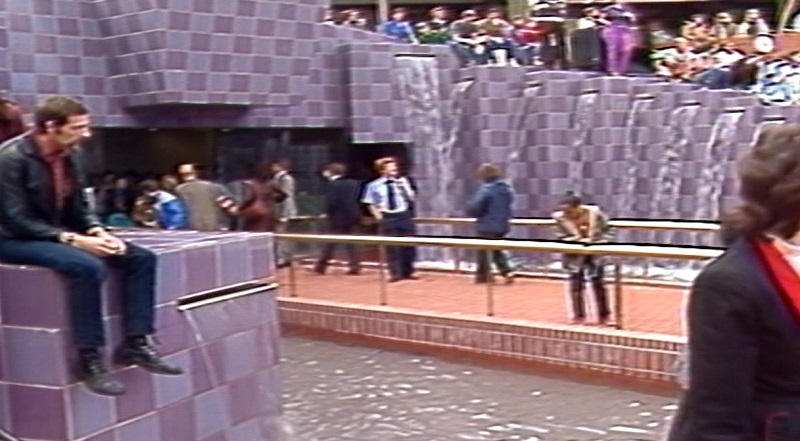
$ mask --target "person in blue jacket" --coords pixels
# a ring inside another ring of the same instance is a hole
[[[160,189],[159,184],[154,180],[145,180],[140,186],[144,195],[152,198],[157,220],[159,227],[169,230],[185,229],[188,228],[188,210],[184,202],[176,196],[166,191]]]
[[[413,27],[406,19],[406,10],[402,8],[395,8],[392,12],[389,20],[382,23],[379,28],[379,32],[393,38],[399,42],[406,43],[419,43]]]
[[[503,178],[503,171],[496,165],[486,163],[479,166],[478,173],[483,182],[471,200],[468,205],[468,214],[477,218],[476,227],[478,237],[486,239],[503,239],[510,231],[510,221],[512,217],[512,207],[514,200],[513,188]],[[507,284],[513,283],[515,274],[504,251],[500,250],[478,250],[477,259],[476,283],[486,283],[492,278],[492,268],[489,260],[493,261],[499,272],[504,277]]]

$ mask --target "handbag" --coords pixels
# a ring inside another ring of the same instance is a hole
[[[245,181],[245,185],[249,188],[252,195],[249,199],[249,202],[245,203],[239,210],[239,216],[244,219],[249,220],[260,219],[264,218],[269,214],[269,210],[266,204],[261,197],[260,193],[260,184],[252,181]]]

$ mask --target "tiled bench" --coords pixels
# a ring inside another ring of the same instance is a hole
[[[0,423],[26,440],[47,441],[250,441],[278,438],[280,419],[280,396],[278,372],[278,327],[274,291],[269,291],[210,304],[186,311],[179,310],[177,300],[186,295],[272,276],[272,236],[237,234],[204,234],[189,232],[132,232],[120,233],[131,241],[150,248],[159,254],[157,305],[158,349],[171,362],[184,368],[187,373],[179,377],[154,376],[138,368],[125,368],[113,374],[127,385],[129,393],[116,399],[90,394],[83,385],[76,383],[71,372],[74,359],[63,282],[55,273],[41,268],[0,264]],[[104,317],[111,343],[115,346],[120,340],[119,281],[114,276],[104,291]]]

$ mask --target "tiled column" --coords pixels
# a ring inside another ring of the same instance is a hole
[[[72,375],[74,360],[67,310],[68,297],[62,279],[53,272],[40,268],[0,265],[0,291],[2,368],[0,375],[0,422],[25,439],[48,441],[177,441],[181,440],[226,441],[277,439],[280,428],[280,388],[277,368],[279,331],[274,296],[268,292],[182,311],[177,308],[176,299],[187,294],[267,277],[272,275],[272,241],[269,235],[170,233],[148,232],[126,235],[132,241],[152,249],[159,254],[157,301],[158,348],[168,361],[182,367],[187,373],[178,377],[154,376],[138,368],[117,369],[113,375],[126,384],[130,392],[120,397],[103,397],[88,392]],[[112,348],[120,342],[120,284],[113,278],[104,291],[104,319]]]

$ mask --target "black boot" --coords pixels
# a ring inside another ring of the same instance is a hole
[[[152,346],[148,342],[146,337],[129,337],[123,345],[116,351],[115,358],[115,363],[124,366],[131,366],[136,365],[154,374],[169,375],[180,375],[185,372],[179,367],[168,364],[160,357]]]
[[[101,354],[98,349],[80,349],[77,370],[77,378],[84,383],[90,391],[100,395],[115,396],[124,394],[126,390],[124,385],[110,377],[107,369],[103,364]]]

